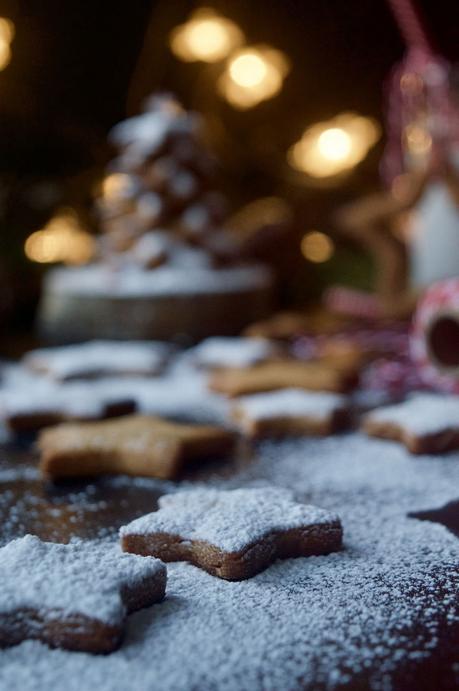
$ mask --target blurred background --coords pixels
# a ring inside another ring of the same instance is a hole
[[[7,334],[28,330],[33,321],[43,272],[56,261],[75,264],[88,260],[98,222],[93,213],[93,200],[112,154],[106,135],[115,123],[138,112],[148,94],[158,90],[175,93],[186,108],[203,114],[208,139],[219,161],[220,184],[228,199],[231,211],[266,217],[266,225],[288,224],[290,230],[268,242],[262,258],[273,265],[281,278],[278,305],[302,305],[318,298],[324,287],[338,283],[366,290],[373,285],[374,259],[364,244],[347,237],[337,229],[336,213],[345,203],[379,189],[385,122],[384,82],[407,48],[384,0],[231,0],[203,3],[175,0],[81,3],[74,0],[14,0],[0,3],[0,54],[0,326]],[[435,44],[453,65],[459,57],[459,31],[457,2],[424,0],[417,4]],[[33,233],[63,231],[66,239],[59,252],[44,252]],[[424,141],[414,138],[414,146],[422,147]]]

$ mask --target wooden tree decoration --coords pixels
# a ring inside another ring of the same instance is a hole
[[[457,211],[457,226],[459,235],[459,174],[452,161],[452,153],[459,145],[459,110],[450,88],[449,67],[443,59],[434,54],[411,0],[388,0],[408,47],[407,57],[393,70],[388,97],[387,144],[382,163],[382,174],[390,187],[357,201],[340,210],[336,216],[337,223],[346,234],[362,243],[374,257],[376,266],[376,292],[379,298],[381,314],[390,316],[408,314],[414,305],[419,287],[426,281],[421,277],[409,277],[410,242],[417,243],[420,237],[410,237],[410,217],[428,192],[432,184],[441,184],[447,190],[453,206]],[[453,247],[453,270],[459,274],[459,251]],[[436,242],[448,242],[448,238],[442,238],[442,228],[431,231],[437,233]],[[413,217],[413,227],[416,233],[429,231],[415,228],[416,221]],[[451,260],[451,253],[446,245],[444,252]],[[440,266],[438,278],[443,278]],[[435,261],[427,256],[427,261]]]

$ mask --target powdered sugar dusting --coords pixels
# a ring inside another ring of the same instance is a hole
[[[156,374],[164,365],[172,349],[164,343],[150,342],[90,341],[82,344],[40,349],[29,352],[23,359],[25,366],[37,371],[41,371],[58,380],[72,378],[119,373],[120,374]]]
[[[249,366],[267,359],[271,357],[275,354],[275,348],[273,344],[267,340],[261,339],[237,337],[211,337],[203,341],[197,346],[190,351],[189,355],[201,366],[210,368],[215,367],[242,367]]]
[[[316,525],[325,525],[339,520],[337,516],[314,506],[296,503],[291,492],[274,488],[223,490],[197,490],[167,495],[160,498],[158,511],[142,517],[121,528],[120,536],[153,533],[167,533],[177,535],[186,540],[205,541],[227,552],[237,552],[255,543],[269,534]]]
[[[59,382],[43,375],[37,375],[20,366],[8,366],[0,392],[0,421],[15,415],[39,413],[50,413],[61,414],[64,418],[93,417],[102,417],[107,406],[126,401],[134,403],[138,411],[142,413],[185,418],[206,422],[224,421],[228,405],[224,398],[207,392],[206,375],[192,367],[187,358],[183,358],[183,362],[179,359],[164,375],[153,377],[124,376],[120,377],[109,376],[83,381]]]
[[[23,609],[33,609],[46,614],[53,610],[57,617],[79,614],[111,624],[121,623],[126,612],[121,596],[122,587],[133,588],[143,582],[145,578],[155,579],[165,573],[165,567],[159,560],[151,558],[144,560],[127,555],[112,547],[100,548],[99,553],[87,549],[82,543],[63,545],[43,542],[37,537],[29,535],[11,542],[0,550],[0,615]]]
[[[96,418],[103,417],[108,406],[121,402],[130,401],[136,402],[130,396],[121,392],[118,387],[110,387],[105,384],[70,383],[59,385],[53,383],[31,378],[28,383],[18,387],[5,387],[0,389],[0,419],[7,421],[11,418],[17,416],[40,414],[58,415],[64,418]]]
[[[459,428],[459,396],[449,395],[439,395],[427,393],[420,393],[413,396],[403,403],[378,409],[369,414],[367,420],[382,423],[393,423],[414,434],[430,434],[446,430]]]
[[[168,595],[161,607],[137,613],[128,619],[128,635],[122,647],[108,658],[51,650],[34,641],[0,652],[0,686],[23,691],[47,691],[62,688],[71,691],[94,687],[101,691],[199,689],[203,691],[262,691],[361,688],[384,691],[395,688],[419,688],[415,680],[410,684],[394,681],[399,671],[422,664],[437,649],[448,650],[443,637],[446,631],[453,642],[459,625],[459,541],[441,524],[407,518],[409,512],[435,508],[459,497],[459,452],[444,457],[428,456],[413,459],[403,447],[354,433],[340,437],[262,443],[251,463],[231,478],[216,477],[209,485],[217,489],[275,486],[294,490],[297,498],[340,514],[344,529],[344,550],[327,556],[282,560],[248,581],[225,582],[183,562],[168,565]],[[97,559],[101,553],[101,542],[86,542],[83,547]],[[118,478],[110,483],[141,483],[148,487],[152,481]],[[173,484],[154,482],[170,492]]]
[[[309,392],[299,389],[283,389],[283,390],[241,397],[236,403],[237,408],[251,419],[257,420],[278,417],[291,417],[306,416],[318,420],[326,420],[336,411],[346,407],[346,397],[341,395],[323,392]]]

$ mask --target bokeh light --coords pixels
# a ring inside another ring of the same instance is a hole
[[[322,263],[327,261],[334,255],[335,247],[333,240],[327,235],[319,231],[313,230],[306,233],[303,237],[301,243],[301,250],[304,257],[309,261],[315,263]]]
[[[0,16],[0,70],[2,70],[8,65],[11,60],[12,53],[11,50],[11,43],[15,34],[15,30],[14,23],[9,19]]]
[[[232,80],[239,86],[246,88],[252,88],[256,87],[266,79],[267,69],[266,60],[260,55],[255,52],[246,51],[230,62],[229,69],[229,73]]]
[[[67,264],[83,264],[89,261],[95,254],[95,241],[91,234],[82,228],[75,213],[69,209],[64,209],[51,219],[44,228],[36,231],[27,238],[24,248],[26,256],[32,261],[40,263],[50,263],[63,262]]]
[[[201,8],[193,13],[188,21],[173,30],[170,37],[170,46],[175,55],[182,60],[187,62],[200,61],[211,63],[219,61],[225,58],[238,46],[244,41],[243,33],[235,23],[229,19],[219,15],[210,8]]]
[[[354,113],[344,113],[327,122],[317,123],[306,130],[299,141],[292,146],[288,153],[288,161],[292,167],[314,178],[326,178],[338,175],[351,169],[364,159],[370,149],[380,139],[380,127],[373,119],[361,116]]]
[[[9,19],[0,16],[0,40],[7,43],[11,43],[13,39],[15,34],[15,30],[14,23]]]
[[[260,45],[241,49],[234,54],[228,62],[226,70],[219,79],[218,86],[220,92],[230,104],[239,109],[245,109],[253,107],[263,101],[271,98],[278,94],[282,88],[284,80],[290,68],[288,59],[282,52],[267,46]]]
[[[352,149],[352,141],[350,136],[343,128],[333,127],[332,128],[326,129],[318,138],[317,146],[320,153],[324,158],[330,161],[341,161],[346,159],[349,155]]]
[[[409,153],[415,156],[424,156],[430,152],[432,145],[432,137],[426,128],[421,125],[414,123],[412,123],[405,128],[404,135],[404,139],[405,145]]]

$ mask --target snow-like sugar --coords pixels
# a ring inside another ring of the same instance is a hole
[[[145,341],[132,342],[106,341],[89,341],[81,344],[39,349],[31,351],[23,358],[24,366],[45,372],[56,379],[62,379],[114,373],[127,374],[131,373],[156,374],[164,365],[171,351],[170,347],[164,343]]]
[[[305,416],[318,420],[327,420],[333,413],[346,407],[346,397],[338,394],[323,392],[309,392],[299,389],[290,388],[272,392],[249,395],[237,399],[236,408],[253,420],[268,419],[278,417],[298,417]]]
[[[28,535],[11,542],[0,549],[0,616],[20,610],[32,609],[44,614],[54,611],[58,618],[78,614],[110,624],[120,624],[126,613],[120,592],[123,587],[134,588],[148,578],[155,579],[166,570],[161,561],[153,558],[142,558],[122,553],[116,546],[101,545],[99,552],[88,550],[81,542],[64,545],[42,541],[36,537]]]
[[[159,498],[159,510],[141,517],[120,529],[120,536],[155,533],[165,533],[178,535],[183,539],[193,541],[204,541],[226,552],[238,552],[274,533],[317,525],[328,525],[339,520],[337,516],[316,506],[301,504],[294,501],[293,493],[285,489],[269,488],[251,488],[225,491],[212,489],[204,489],[180,492]]]
[[[379,423],[396,424],[408,432],[419,435],[433,434],[445,430],[459,428],[459,396],[449,395],[440,395],[428,393],[419,393],[411,396],[408,400],[398,404],[377,409],[369,414],[367,420]]]
[[[272,486],[293,490],[298,499],[340,515],[344,530],[344,550],[327,556],[282,560],[250,580],[234,583],[223,581],[185,563],[168,564],[168,596],[162,605],[138,613],[128,618],[128,636],[120,649],[108,657],[52,650],[34,641],[0,651],[0,687],[20,691],[33,691],[97,689],[101,691],[198,689],[202,691],[286,691],[353,688],[358,684],[373,691],[387,691],[396,687],[397,674],[408,666],[422,664],[440,647],[446,653],[445,632],[454,640],[459,622],[459,541],[441,524],[408,518],[409,513],[440,507],[459,498],[459,453],[413,459],[402,446],[354,434],[338,437],[267,442],[258,446],[252,458],[232,476],[216,471],[208,483],[163,483],[157,480],[117,478],[109,482],[118,487],[120,482],[169,491],[203,488],[231,489]],[[114,535],[103,543],[87,541],[81,545],[91,563],[118,538]]]
[[[218,367],[246,367],[262,361],[274,356],[276,352],[275,346],[267,340],[261,339],[238,337],[211,337],[206,339],[189,351],[189,355],[195,362],[201,366],[209,368]]]

